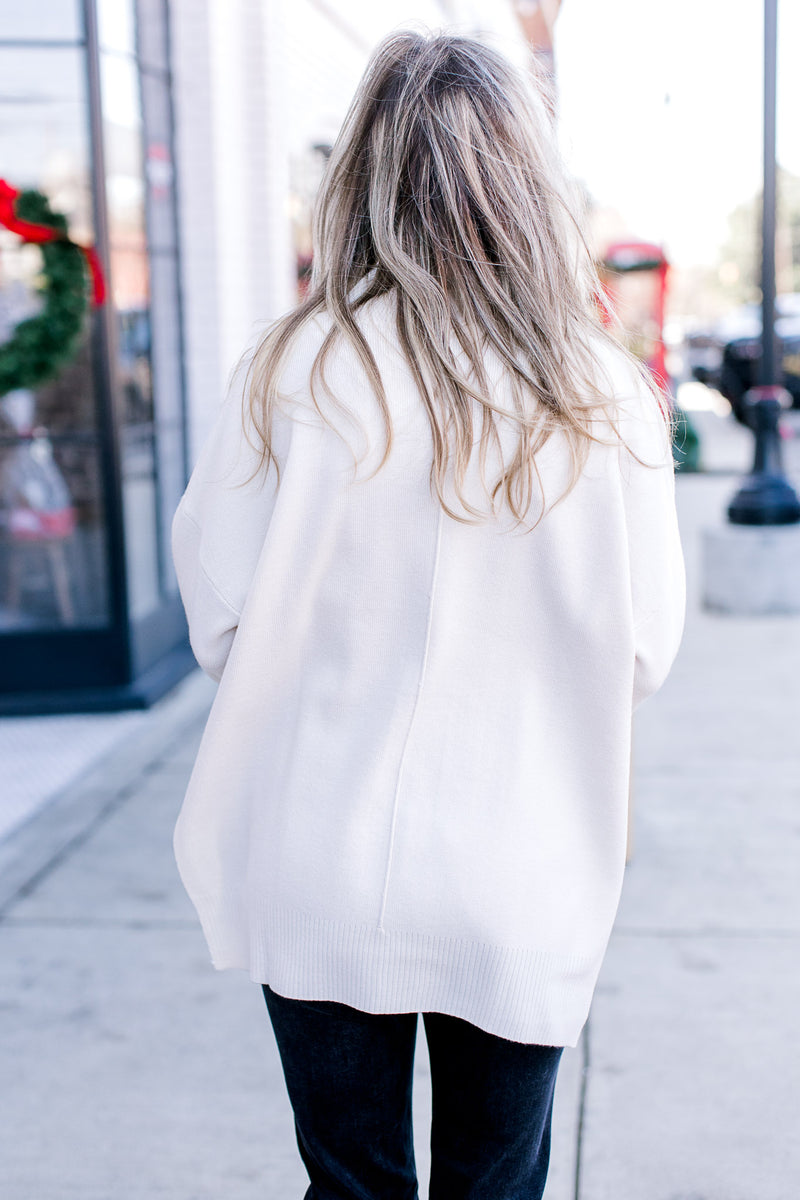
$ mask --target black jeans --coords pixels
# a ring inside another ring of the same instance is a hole
[[[412,1080],[418,1013],[372,1015],[335,1002],[286,999],[262,985],[278,1046],[295,1121],[298,1146],[312,1183],[304,1200],[415,1200],[418,1195],[411,1118]],[[458,1018],[435,1013],[423,1013],[432,1075],[432,1111],[430,1200],[541,1200],[548,1168],[553,1094],[562,1048],[515,1043],[490,1034]]]

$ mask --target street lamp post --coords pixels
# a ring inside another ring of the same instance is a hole
[[[781,409],[790,403],[790,396],[777,382],[778,368],[776,350],[775,322],[776,120],[777,30],[777,0],[765,0],[764,19],[764,137],[761,286],[762,300],[761,366],[759,384],[748,391],[745,398],[751,425],[755,432],[755,458],[753,467],[728,507],[728,519],[733,525],[785,525],[800,522],[800,500],[783,472],[778,421]]]

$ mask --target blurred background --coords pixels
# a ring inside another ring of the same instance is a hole
[[[587,202],[589,244],[623,336],[654,373],[680,418],[674,453],[689,586],[687,633],[673,676],[636,721],[628,887],[590,1027],[562,1068],[548,1199],[559,1200],[789,1200],[800,1181],[793,1094],[800,1081],[794,1025],[797,1003],[800,602],[770,614],[714,610],[703,600],[704,530],[726,526],[726,506],[753,462],[755,440],[746,394],[757,379],[761,353],[764,10],[761,0],[673,0],[668,6],[621,0],[30,0],[0,0],[0,938],[7,947],[8,1117],[2,1121],[10,1200],[69,1196],[279,1197],[302,1194],[281,1082],[247,984],[213,978],[170,857],[170,833],[214,689],[194,668],[170,555],[170,521],[241,350],[268,321],[293,305],[308,285],[314,194],[347,106],[375,42],[397,26],[444,27],[483,38],[546,78],[563,155]],[[776,65],[775,379],[785,388],[769,451],[800,484],[800,73],[800,4],[781,0]],[[774,570],[797,596],[800,550],[789,534]],[[731,586],[742,595],[774,571],[746,562]]]
[[[524,68],[535,59],[549,77],[564,155],[590,206],[589,238],[611,301],[631,343],[686,411],[739,412],[759,330],[762,12],[755,0],[730,11],[716,0],[679,0],[656,13],[632,0],[541,0],[381,0],[235,0],[224,4],[206,0],[33,0],[22,7],[3,0],[0,40],[2,70],[0,168],[10,189],[39,192],[77,244],[95,247],[108,291],[103,304],[88,306],[72,344],[40,346],[35,327],[47,318],[42,287],[49,277],[41,246],[0,223],[0,344],[8,369],[0,372],[0,713],[129,708],[149,704],[187,671],[191,664],[169,551],[169,524],[195,455],[213,418],[231,366],[253,333],[302,295],[311,264],[310,216],[321,172],[372,45],[398,23],[444,24],[489,39]],[[782,8],[778,88],[779,205],[776,246],[778,305],[788,382],[800,404],[800,142],[791,120],[800,107],[800,79],[789,58],[800,37],[800,9],[789,3]],[[688,470],[699,466],[696,423],[689,425]]]

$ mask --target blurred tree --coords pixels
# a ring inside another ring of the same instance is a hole
[[[732,302],[736,304],[760,300],[760,288],[761,193],[736,207],[728,218],[728,236],[721,249],[717,271],[720,285]],[[777,287],[779,293],[800,292],[800,177],[779,167],[777,179],[778,208],[777,215],[776,250]]]
[[[778,196],[779,214],[777,255],[778,289],[782,292],[800,292],[800,177],[784,171],[779,173]]]

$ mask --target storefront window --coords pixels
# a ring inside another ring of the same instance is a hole
[[[78,41],[83,33],[79,0],[25,0],[25,3],[15,4],[7,3],[3,5],[0,38],[4,41],[29,40],[33,41],[50,40]]]
[[[130,0],[97,0],[98,41],[101,51],[111,51],[117,53],[133,55],[135,50],[135,21],[133,7]]]
[[[116,368],[121,392],[121,459],[124,532],[130,614],[136,620],[157,608],[160,603],[157,488],[151,354],[150,272],[147,251],[142,94],[137,64],[132,55],[136,46],[133,8],[118,0],[98,4],[103,127],[111,277],[111,300],[114,309],[117,338]]]
[[[185,671],[189,647],[169,549],[171,519],[186,481],[185,411],[166,0],[29,0],[4,13],[0,34],[0,179],[17,207],[38,204],[40,215],[63,214],[73,246],[40,247],[9,227],[30,214],[5,207],[0,214],[0,648],[0,708],[8,713],[19,700],[23,711],[58,711],[74,690],[98,688],[114,707],[129,688],[136,701]],[[65,327],[52,307],[54,295],[68,308],[86,287],[86,307],[48,373],[19,373],[31,321],[48,337]],[[78,247],[90,248],[101,265],[106,298],[98,308],[89,303],[89,258]],[[54,290],[53,251],[68,265]]]
[[[0,628],[3,632],[94,627],[108,623],[108,574],[93,349],[93,319],[87,306],[82,335],[49,379],[33,387],[7,387],[0,399]],[[81,243],[93,241],[88,113],[82,46],[0,46],[0,161],[4,180],[16,190],[42,192],[52,209],[66,217],[70,236]],[[25,323],[42,319],[43,251],[0,227],[0,354],[7,364],[26,365]],[[8,13],[2,30],[5,36],[32,34],[35,15],[51,37],[78,35],[72,6],[36,3]]]
[[[150,252],[150,298],[152,318],[152,360],[154,405],[155,463],[161,596],[177,598],[177,582],[171,557],[170,536],[172,519],[185,485],[187,473],[185,434],[185,413],[181,337],[179,270],[171,96],[167,67],[168,53],[167,11],[164,0],[137,0],[137,43],[143,116],[144,173],[146,188],[147,239]]]
[[[170,535],[172,518],[184,489],[186,476],[183,399],[181,365],[177,255],[172,251],[155,252],[151,258],[151,279],[153,311],[161,314],[153,329],[152,359],[154,380],[160,539],[162,588],[169,594],[177,593],[177,582],[171,556]]]

